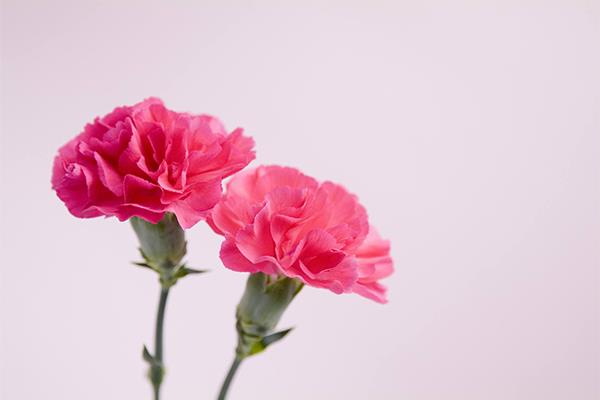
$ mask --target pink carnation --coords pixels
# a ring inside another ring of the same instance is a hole
[[[381,239],[375,230],[369,225],[366,211],[354,195],[347,192],[342,186],[329,182],[320,183],[295,169],[276,166],[267,166],[244,172],[234,177],[227,186],[227,192],[213,210],[207,220],[214,230],[225,237],[220,255],[225,266],[232,270],[252,273],[259,272],[296,278],[309,285],[328,289],[336,293],[353,292],[382,303],[386,302],[386,289],[377,281],[390,275],[393,271],[389,242]]]
[[[243,168],[254,158],[253,140],[242,135],[242,129],[238,128],[229,134],[218,119],[207,115],[195,115],[174,112],[166,108],[160,99],[151,98],[132,106],[121,107],[87,125],[82,133],[61,148],[54,162],[52,186],[73,215],[83,218],[102,216],[115,216],[121,221],[137,216],[154,223],[160,221],[166,211],[174,213],[182,227],[189,228],[203,218],[218,201],[222,192],[221,180]]]

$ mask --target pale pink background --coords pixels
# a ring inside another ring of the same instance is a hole
[[[127,263],[138,258],[131,228],[114,220],[79,220],[71,217],[49,188],[53,152],[96,115],[155,94],[175,109],[215,113],[230,127],[242,126],[258,140],[258,162],[292,164],[319,178],[336,180],[360,195],[375,225],[392,241],[398,272],[389,280],[390,304],[384,307],[352,295],[339,296],[307,288],[288,311],[281,325],[298,327],[284,342],[243,364],[230,399],[593,400],[600,398],[599,376],[600,152],[600,5],[598,1],[523,1],[285,2],[119,1],[107,2],[13,0],[2,3],[2,287],[1,398],[8,400],[43,399],[150,399],[140,354],[143,343],[150,343],[158,289],[154,275]],[[208,275],[184,279],[173,291],[167,316],[165,399],[213,399],[232,354],[234,344],[233,313],[246,277],[221,268],[217,255],[219,239],[202,224],[189,231],[191,265],[214,270]]]

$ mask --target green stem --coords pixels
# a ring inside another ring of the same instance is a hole
[[[163,353],[163,332],[164,320],[166,305],[167,300],[169,292],[169,288],[162,287],[161,290],[158,308],[157,314],[155,336],[155,352],[154,356],[160,361],[162,361]]]
[[[163,359],[163,332],[166,304],[169,292],[169,287],[162,286],[161,289],[156,319],[155,338],[155,348],[154,355],[155,363],[151,366],[150,377],[154,391],[154,400],[159,400],[160,396],[160,386],[162,382],[164,374]]]
[[[232,364],[222,385],[218,398],[218,400],[225,400],[227,395],[228,390],[234,377],[237,370],[242,360],[237,354]]]

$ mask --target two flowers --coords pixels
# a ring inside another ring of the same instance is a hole
[[[159,99],[151,98],[130,107],[122,107],[86,126],[83,132],[60,149],[54,163],[52,182],[53,188],[72,214],[78,217],[116,216],[120,221],[131,220],[140,242],[143,261],[139,264],[159,272],[161,287],[154,353],[145,349],[144,356],[151,366],[149,375],[154,387],[155,399],[159,399],[160,387],[164,373],[162,350],[162,330],[165,306],[169,289],[180,278],[196,271],[182,264],[186,249],[184,231],[204,219],[224,239],[219,253],[224,265],[231,270],[250,273],[246,289],[237,310],[238,344],[234,361],[218,398],[225,398],[228,387],[241,361],[285,336],[288,331],[274,332],[282,313],[304,285],[328,289],[336,293],[355,293],[381,303],[386,301],[385,287],[378,282],[393,272],[389,242],[382,239],[369,223],[366,211],[355,196],[339,185],[329,182],[321,183],[293,168],[277,166],[263,166],[250,170],[240,171],[255,158],[254,141],[238,129],[228,133],[218,119],[210,116],[175,112],[166,108]],[[232,175],[226,191],[222,192],[222,180]]]

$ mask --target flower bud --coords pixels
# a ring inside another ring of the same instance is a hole
[[[166,213],[162,220],[155,224],[146,221],[138,217],[134,217],[130,219],[133,228],[140,242],[140,250],[145,261],[149,267],[158,271],[171,268],[178,266],[182,259],[186,253],[186,244],[184,231],[179,224],[174,214]]]
[[[256,273],[249,276],[244,293],[237,309],[238,346],[236,351],[240,359],[255,354],[263,350],[270,344],[282,338],[289,330],[272,334],[281,317],[293,299],[303,286],[302,282],[292,278],[284,277],[274,277],[261,273]]]

